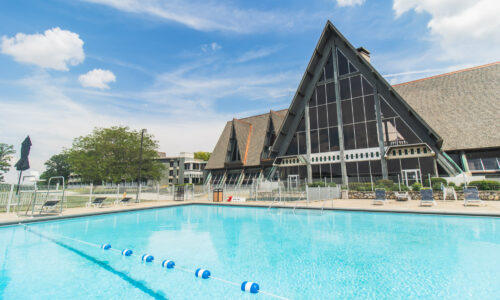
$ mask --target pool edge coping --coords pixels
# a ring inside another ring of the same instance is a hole
[[[235,204],[211,202],[186,202],[184,203],[177,203],[157,206],[145,207],[133,207],[129,209],[102,211],[97,211],[89,213],[84,213],[68,215],[61,215],[36,218],[4,222],[0,222],[0,227],[23,224],[69,219],[111,214],[122,213],[154,209],[163,208],[196,205],[218,206],[237,207],[248,207],[271,208],[293,209],[308,210],[344,211],[349,212],[389,213],[428,215],[459,216],[480,217],[487,217],[500,218],[500,214],[488,213],[461,212],[451,211],[447,212],[408,210],[373,209],[361,208],[335,208],[327,207],[323,208],[319,207],[309,207],[301,206],[293,207],[289,206],[277,205],[271,207],[267,205],[253,204],[243,203],[245,204]]]

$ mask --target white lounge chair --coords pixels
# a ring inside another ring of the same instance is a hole
[[[234,202],[246,202],[246,198],[242,197],[233,197],[232,200]]]
[[[399,201],[406,201],[411,200],[411,198],[408,192],[395,192],[396,200]]]

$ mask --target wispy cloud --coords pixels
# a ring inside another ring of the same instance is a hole
[[[337,4],[342,7],[351,6],[360,5],[364,3],[366,1],[364,0],[337,0]]]
[[[205,44],[201,45],[201,49],[204,53],[215,52],[221,49],[222,47],[218,44],[215,42],[211,42],[213,43]]]
[[[246,62],[257,59],[269,56],[277,52],[283,48],[282,46],[274,46],[272,47],[263,47],[258,49],[247,51],[237,58],[235,62],[240,63]]]
[[[0,111],[0,141],[12,144],[17,148],[24,137],[29,134],[32,140],[33,145],[30,157],[32,170],[43,171],[45,161],[52,155],[57,153],[70,146],[75,137],[90,133],[94,127],[106,127],[116,125],[125,125],[136,129],[141,128],[147,128],[159,141],[161,150],[173,154],[183,151],[212,150],[217,140],[218,135],[224,123],[230,116],[211,111],[195,110],[186,110],[175,111],[163,110],[161,106],[154,105],[138,110],[123,109],[111,102],[106,94],[94,94],[93,97],[99,97],[99,105],[94,105],[86,93],[77,93],[77,90],[66,87],[70,84],[64,77],[55,77],[44,72],[34,74],[10,83],[24,89],[23,99],[0,96],[2,107]],[[15,180],[16,172],[12,169],[6,177],[11,183]],[[185,117],[188,112],[190,117]]]
[[[266,11],[254,9],[245,9],[226,3],[222,3],[216,0],[206,1],[194,0],[190,1],[182,0],[171,0],[167,1],[155,0],[82,0],[87,2],[109,6],[125,12],[150,15],[166,21],[179,23],[196,30],[205,31],[222,31],[240,33],[246,33],[259,32],[273,30],[288,29],[294,27],[302,29],[308,25],[304,21],[312,16],[299,11],[282,12],[284,11]]]

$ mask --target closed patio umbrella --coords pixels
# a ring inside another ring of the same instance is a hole
[[[17,163],[15,164],[16,170],[20,171],[17,189],[16,193],[17,195],[19,191],[19,187],[21,179],[22,172],[30,168],[28,156],[29,156],[30,150],[32,144],[29,136],[28,135],[22,143],[21,150],[21,157]]]

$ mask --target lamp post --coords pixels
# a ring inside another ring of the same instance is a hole
[[[140,153],[139,151],[139,160],[138,179],[138,183],[136,195],[136,203],[140,202],[139,201],[139,193],[141,185],[141,180],[142,162],[143,145],[144,135],[147,129],[142,129],[141,132]]]

